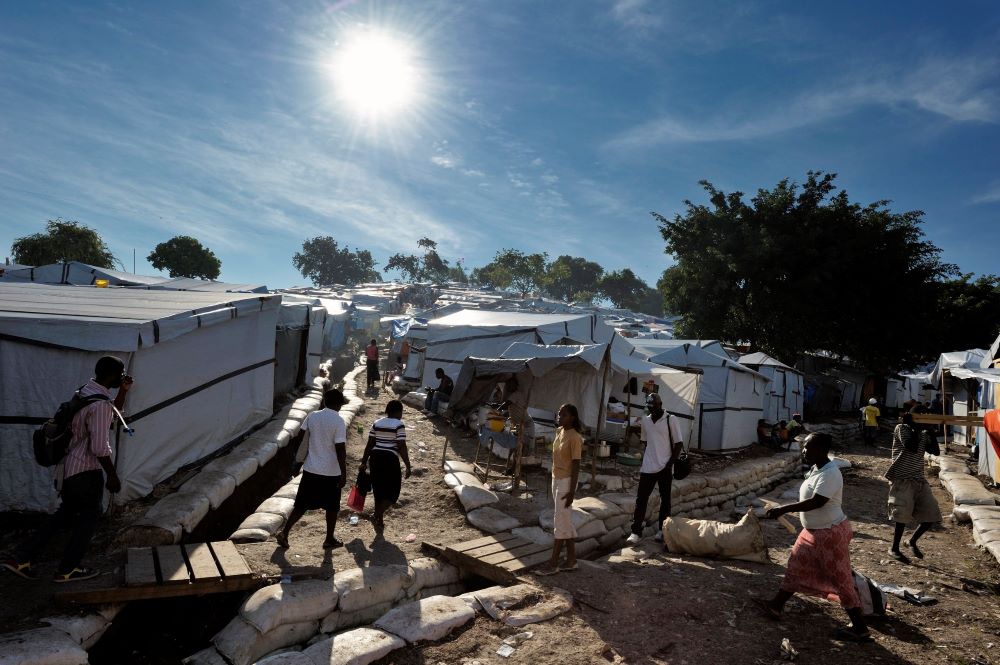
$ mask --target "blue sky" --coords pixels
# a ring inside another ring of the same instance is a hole
[[[501,247],[584,256],[610,269],[629,267],[653,283],[670,261],[649,211],[671,215],[682,210],[684,198],[705,202],[698,180],[748,192],[815,169],[839,173],[838,181],[858,203],[891,198],[893,210],[925,210],[925,232],[964,272],[997,273],[1000,242],[1000,8],[993,2],[698,3],[632,0],[453,2],[45,2],[0,3],[0,248],[5,256],[13,238],[40,231],[49,218],[76,219],[98,230],[129,268],[135,247],[139,273],[155,273],[144,259],[155,244],[180,233],[196,236],[223,260],[222,280],[266,283],[273,288],[305,283],[290,262],[305,238],[327,234],[352,247],[370,249],[381,264],[395,251],[415,252],[421,236],[437,239],[443,257],[481,266]],[[364,116],[345,100],[333,65],[359,35],[385,34],[404,47],[414,97],[394,114]]]

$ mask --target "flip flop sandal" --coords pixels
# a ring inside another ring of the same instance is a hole
[[[532,571],[533,574],[540,576],[551,576],[556,574],[559,572],[559,568],[547,569],[542,568]]]
[[[903,564],[910,564],[910,559],[900,552],[896,552],[891,550],[888,553],[891,557]]]
[[[579,570],[579,567],[577,563],[575,563],[571,566],[565,566],[567,565],[560,566],[556,569],[560,572],[574,572]]]
[[[335,538],[331,540],[325,540],[322,545],[323,549],[335,549],[343,546],[345,544],[338,539]]]

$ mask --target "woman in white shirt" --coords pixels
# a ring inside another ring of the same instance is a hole
[[[803,528],[793,546],[783,581],[778,592],[771,600],[763,602],[763,607],[772,618],[780,619],[784,604],[796,593],[802,593],[840,602],[852,621],[850,627],[838,629],[837,638],[862,642],[871,638],[862,614],[860,598],[854,583],[849,550],[852,528],[842,509],[843,479],[838,467],[830,461],[829,456],[832,440],[828,434],[814,433],[806,437],[802,450],[805,463],[812,465],[801,486],[797,503],[770,508],[765,515],[769,518],[776,518],[786,513],[799,511]]]

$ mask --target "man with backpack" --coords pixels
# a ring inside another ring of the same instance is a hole
[[[117,409],[123,407],[127,391],[132,387],[133,379],[125,373],[123,360],[113,356],[104,356],[96,362],[94,378],[82,387],[71,402],[76,410],[71,419],[71,436],[66,453],[56,468],[57,486],[61,479],[60,505],[56,513],[27,541],[17,551],[14,558],[0,563],[5,568],[26,579],[37,580],[37,574],[32,565],[52,536],[59,530],[70,529],[71,535],[53,580],[59,583],[94,578],[99,571],[81,566],[101,514],[104,487],[111,493],[120,492],[121,484],[114,467],[109,435]],[[110,391],[114,389],[119,390],[113,401]]]

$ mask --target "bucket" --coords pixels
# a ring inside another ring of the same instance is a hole
[[[596,454],[598,458],[605,458],[610,457],[611,452],[609,444],[606,442],[600,442],[597,448]]]

